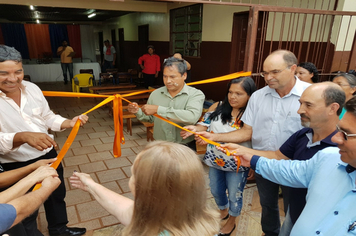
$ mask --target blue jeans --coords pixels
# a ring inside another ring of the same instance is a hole
[[[73,63],[61,63],[62,72],[63,72],[64,81],[68,81],[67,78],[67,70],[69,70],[70,77],[70,81],[72,80],[73,76]]]
[[[288,207],[287,215],[286,213],[284,224],[283,222],[283,224],[280,230],[280,232],[278,236],[289,236],[294,225],[293,225],[290,215],[290,211]]]
[[[229,208],[229,215],[236,217],[239,216],[243,205],[243,191],[247,180],[248,172],[250,171],[240,171],[237,173],[233,171],[224,171],[211,167],[209,169],[210,186],[211,192],[219,209],[222,210]],[[226,188],[228,191],[228,197],[226,192]]]

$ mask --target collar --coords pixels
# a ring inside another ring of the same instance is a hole
[[[295,85],[293,87],[289,93],[282,98],[287,97],[288,97],[292,95],[292,94],[297,96],[300,97],[304,91],[305,89],[304,83],[305,84],[307,83],[302,81],[296,76],[294,76],[294,77],[296,81]],[[268,94],[272,94],[277,96],[280,97],[276,90],[271,88],[267,86],[267,90],[266,95]]]
[[[320,145],[321,142],[325,143],[331,146],[336,146],[337,144],[331,141],[331,139],[338,131],[336,130],[334,131],[325,138],[319,141],[312,143],[313,133],[313,131],[310,127],[309,129],[305,134],[309,140],[307,146],[308,148],[313,147],[319,145]]]
[[[25,83],[27,82],[23,81],[22,81],[19,88],[20,88],[21,92],[22,93],[26,93],[26,87]],[[4,92],[0,90],[0,97],[6,98],[7,96]]]
[[[189,90],[188,92],[188,87],[185,83],[183,87],[181,90],[175,97],[176,97],[182,94],[188,94]],[[163,94],[169,97],[172,97],[168,91],[166,86],[164,86],[161,92]]]

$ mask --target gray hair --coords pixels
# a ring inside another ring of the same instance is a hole
[[[20,53],[15,48],[4,45],[0,45],[0,62],[2,62],[10,60],[18,62],[22,62],[22,57]]]
[[[337,115],[340,115],[342,111],[346,98],[344,91],[339,87],[341,86],[334,86],[330,84],[324,91],[323,95],[322,95],[325,101],[326,106],[328,106],[333,103],[337,103],[339,104],[339,108],[337,111]]]
[[[170,57],[166,59],[163,64],[163,69],[167,67],[169,67],[176,66],[179,73],[182,75],[187,72],[187,66],[184,60],[173,57]]]
[[[347,81],[350,87],[352,88],[356,87],[356,76],[352,75],[354,74],[345,73],[341,73],[341,74],[334,77],[333,80],[336,78],[340,77],[344,77]],[[353,94],[354,96],[356,93],[355,91]]]

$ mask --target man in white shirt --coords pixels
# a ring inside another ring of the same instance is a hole
[[[47,130],[60,131],[67,128],[72,128],[79,118],[83,126],[89,118],[85,115],[78,116],[70,120],[54,114],[50,109],[46,100],[43,95],[41,90],[34,84],[23,80],[24,74],[21,55],[17,50],[0,44],[0,161],[5,171],[20,168],[41,159],[49,159],[58,156],[54,148],[56,144],[52,137],[48,134]],[[61,164],[57,169],[61,183],[58,187],[44,204],[48,223],[49,234],[52,236],[57,235],[81,235],[86,232],[85,228],[69,228],[65,225],[68,223],[65,200],[65,188],[63,178],[63,168]],[[28,231],[27,235],[42,235],[37,228],[36,221],[37,212],[23,222]]]
[[[294,133],[302,128],[301,123],[300,116],[297,112],[300,106],[299,99],[303,92],[310,84],[299,80],[295,75],[295,71],[298,63],[297,59],[292,52],[285,50],[278,50],[273,52],[265,59],[261,75],[265,80],[268,85],[252,94],[241,120],[244,122],[243,128],[229,133],[219,133],[197,132],[201,135],[214,141],[240,143],[251,139],[253,149],[275,151]],[[256,174],[256,181],[260,197],[260,201],[262,208],[262,216],[261,221],[262,229],[266,236],[278,236],[280,229],[280,225],[278,201],[278,195],[279,185],[267,180]],[[285,211],[287,210],[288,202],[288,197],[284,193],[285,201]],[[203,144],[202,140],[197,140],[198,143]]]

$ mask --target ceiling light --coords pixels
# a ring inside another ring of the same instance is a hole
[[[36,20],[37,24],[41,24],[40,23],[39,19]]]
[[[84,13],[87,14],[88,14],[88,15],[95,12],[95,9],[89,9]]]
[[[34,10],[34,6],[32,5],[30,5],[30,10]]]
[[[91,18],[95,16],[96,14],[97,13],[93,13],[89,15],[88,14],[88,18]]]

